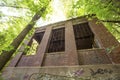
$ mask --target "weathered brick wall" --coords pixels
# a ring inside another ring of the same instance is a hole
[[[90,65],[103,64],[111,64],[111,62],[108,56],[107,55],[105,50],[103,49],[90,49],[86,50],[79,50],[78,52],[79,60],[79,64],[82,65]]]

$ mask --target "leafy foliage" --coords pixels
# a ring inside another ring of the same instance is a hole
[[[0,38],[0,52],[1,50],[7,50],[11,48],[8,45],[10,45],[11,42],[12,42],[12,41],[22,30],[25,27],[23,25],[26,25],[29,20],[27,18],[26,19],[23,19],[23,18],[17,18],[17,19],[14,19],[15,18],[11,19],[11,20],[5,23],[1,23],[1,29],[2,31],[0,32],[0,36],[1,38]],[[9,27],[5,29],[5,27]],[[21,23],[22,23],[22,24]],[[3,29],[3,30],[2,29]]]

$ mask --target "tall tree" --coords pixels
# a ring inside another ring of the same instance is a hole
[[[33,27],[38,19],[42,16],[43,12],[44,14],[48,5],[51,0],[45,0],[46,2],[43,6],[42,4],[42,8],[41,6],[39,7],[37,6],[36,8],[38,9],[35,10],[32,8],[33,11],[37,11],[36,12],[32,19],[28,24],[23,30],[13,41],[10,45],[11,46],[13,46],[15,48],[9,51],[4,51],[6,50],[2,51],[2,52],[0,56],[0,70],[2,70],[2,69],[9,60],[13,54],[19,46],[20,44],[23,40],[27,34]],[[26,2],[29,0],[24,0]],[[35,0],[31,0],[33,1]],[[29,5],[28,3],[27,5]]]

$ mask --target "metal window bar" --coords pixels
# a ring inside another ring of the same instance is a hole
[[[48,52],[49,53],[54,52],[58,52],[66,50],[65,49],[65,28],[58,28],[60,29],[56,29],[52,30],[52,35],[48,49],[47,53]]]
[[[88,23],[81,23],[83,24],[79,24],[73,25],[73,26],[75,37],[77,50],[82,49],[87,49],[92,48],[93,42],[94,44],[94,35],[89,26]]]

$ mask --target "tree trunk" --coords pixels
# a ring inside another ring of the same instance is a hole
[[[32,29],[36,22],[41,16],[44,11],[45,11],[46,7],[46,6],[40,10],[35,14],[30,22],[23,30],[13,41],[11,44],[12,47],[13,45],[14,49],[13,50],[7,51],[3,51],[1,55],[0,56],[0,72],[6,64],[10,59],[13,54],[19,46],[20,44],[23,40],[29,31]]]

